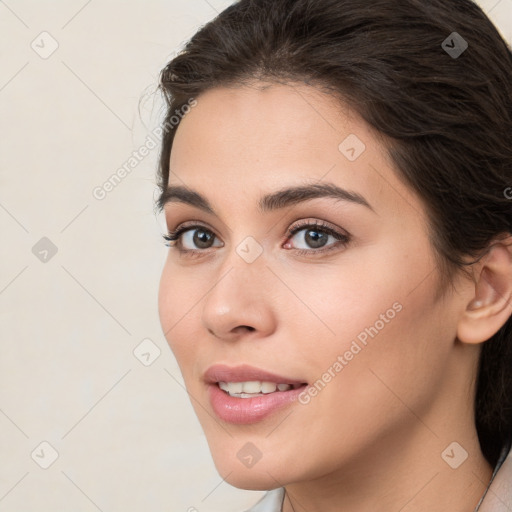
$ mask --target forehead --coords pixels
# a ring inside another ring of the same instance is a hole
[[[398,179],[380,138],[353,110],[336,98],[308,85],[258,84],[250,87],[218,88],[209,90],[197,97],[197,105],[183,118],[176,133],[170,158],[170,185],[187,185],[213,198],[235,197],[243,193],[246,198],[261,196],[262,189],[268,191],[294,184],[327,181],[373,198],[372,203],[378,210],[384,205],[395,210],[415,208],[417,214],[421,209],[418,198]]]
[[[339,157],[338,145],[342,140],[344,132],[355,127],[361,138],[367,138],[364,123],[359,126],[349,126],[347,115],[337,116],[336,111],[349,109],[333,98],[310,87],[298,85],[265,84],[250,87],[218,88],[209,90],[197,97],[197,105],[182,121],[178,128],[171,157],[171,164],[179,150],[187,151],[187,158],[201,159],[202,154],[197,153],[198,147],[216,150],[210,154],[216,161],[236,155],[239,160],[245,160],[253,165],[259,162],[266,164],[270,160],[277,164],[280,160],[299,160],[301,156],[320,157],[319,164],[325,160],[333,161]]]

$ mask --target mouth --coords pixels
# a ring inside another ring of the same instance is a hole
[[[221,382],[216,383],[220,389],[224,391],[230,396],[240,398],[252,398],[263,395],[279,392],[284,392],[299,388],[307,384],[297,384],[279,383],[267,381],[256,381],[234,382]]]
[[[204,379],[208,387],[209,398],[214,412],[223,421],[236,424],[247,424],[261,421],[266,418],[296,401],[298,396],[307,386],[307,382],[279,375],[260,369],[246,365],[231,367],[223,365],[214,365],[205,372]]]

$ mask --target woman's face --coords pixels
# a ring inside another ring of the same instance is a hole
[[[305,85],[274,85],[267,87],[219,88],[203,93],[177,129],[170,161],[170,192],[164,211],[169,231],[188,226],[176,247],[170,247],[160,283],[159,310],[163,330],[181,369],[192,404],[206,435],[218,471],[231,484],[241,488],[267,489],[293,482],[322,477],[354,461],[369,461],[403,445],[410,439],[431,438],[434,429],[440,453],[452,440],[441,427],[457,402],[467,406],[456,372],[456,313],[462,300],[452,292],[438,299],[439,275],[428,238],[425,210],[419,198],[397,178],[378,138],[354,112],[331,97]]]

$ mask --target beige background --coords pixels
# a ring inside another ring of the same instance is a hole
[[[162,220],[154,215],[156,148],[135,165],[129,158],[147,141],[159,118],[160,106],[153,94],[158,73],[182,42],[231,2],[219,0],[153,0],[149,1],[91,0],[48,1],[0,0],[0,318],[1,340],[0,379],[0,512],[106,511],[239,512],[254,503],[262,493],[237,490],[226,483],[215,471],[204,437],[182,385],[181,376],[160,329],[157,311],[158,280],[166,252],[160,237]],[[512,42],[512,0],[484,0],[480,3],[508,41]],[[124,164],[131,172],[101,200],[92,193]]]

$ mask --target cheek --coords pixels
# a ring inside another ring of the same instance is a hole
[[[305,272],[304,267],[292,266],[282,268],[280,274],[294,294],[288,296],[279,313],[289,315],[282,320],[287,328],[300,322],[300,330],[303,334],[296,339],[305,343],[305,352],[313,346],[317,362],[324,362],[324,353],[341,353],[349,349],[352,341],[358,337],[362,344],[376,336],[380,337],[382,332],[389,331],[389,325],[400,321],[405,303],[410,301],[413,295],[408,295],[413,279],[408,274],[416,272],[406,266],[400,254],[389,254],[379,255],[375,248],[368,247],[363,250],[348,252],[336,263],[313,265]],[[413,267],[424,266],[421,262],[409,263]],[[311,343],[316,336],[315,344]]]
[[[406,408],[399,405],[405,403],[420,416],[426,411],[442,385],[446,372],[446,364],[451,344],[451,338],[443,324],[443,310],[438,306],[432,306],[431,295],[426,289],[422,294],[406,297],[394,302],[395,308],[386,308],[391,302],[384,300],[383,307],[372,310],[372,314],[359,316],[358,321],[351,324],[351,336],[342,338],[338,347],[329,351],[328,360],[332,364],[339,355],[343,356],[343,367],[327,401],[334,402],[343,399],[344,407],[338,410],[341,416],[350,410],[354,418],[359,418],[358,424],[375,424],[377,432],[387,424],[412,419]]]
[[[441,303],[434,302],[437,285],[437,273],[431,271],[435,268],[428,249],[401,247],[398,241],[378,253],[361,251],[355,256],[347,254],[342,263],[326,272],[326,266],[314,268],[300,279],[295,278],[292,285],[298,297],[307,297],[307,304],[314,313],[301,315],[299,326],[295,320],[296,338],[302,346],[298,350],[306,366],[311,383],[320,379],[318,406],[329,408],[336,415],[344,415],[349,410],[356,415],[366,415],[396,400],[393,393],[422,406],[440,385],[452,339],[450,319]],[[342,399],[346,407],[339,408],[334,405]],[[291,281],[293,272],[287,276]]]
[[[158,309],[159,317],[163,332],[168,342],[174,326],[178,319],[176,306],[177,304],[177,298],[179,297],[183,290],[176,286],[176,283],[174,277],[176,274],[171,273],[169,262],[167,261],[164,266],[160,279],[158,294]]]
[[[332,307],[324,319],[336,328],[337,336],[323,341],[317,338],[310,344],[316,348],[307,352],[307,362],[310,381],[317,390],[315,395],[305,399],[295,420],[287,423],[288,431],[300,433],[307,429],[309,441],[304,449],[304,458],[310,461],[302,470],[320,474],[328,469],[335,469],[342,460],[349,460],[390,436],[399,435],[417,424],[417,416],[424,417],[443,385],[446,372],[446,354],[449,348],[448,338],[442,327],[442,308],[432,305],[431,287],[427,287],[421,292],[398,298],[394,292],[374,293],[372,300],[360,309],[350,308],[350,300],[345,301],[347,308]],[[274,440],[283,454],[295,454],[294,442],[282,438]],[[290,455],[289,463],[297,465],[294,455]],[[379,318],[383,313],[388,323]]]
[[[165,265],[160,280],[158,296],[158,309],[160,321],[164,335],[183,372],[187,371],[188,366],[187,362],[192,359],[197,349],[196,345],[199,339],[194,329],[197,331],[197,310],[200,306],[200,301],[205,292],[193,285],[193,279],[189,274],[173,267],[172,262],[167,261]]]

